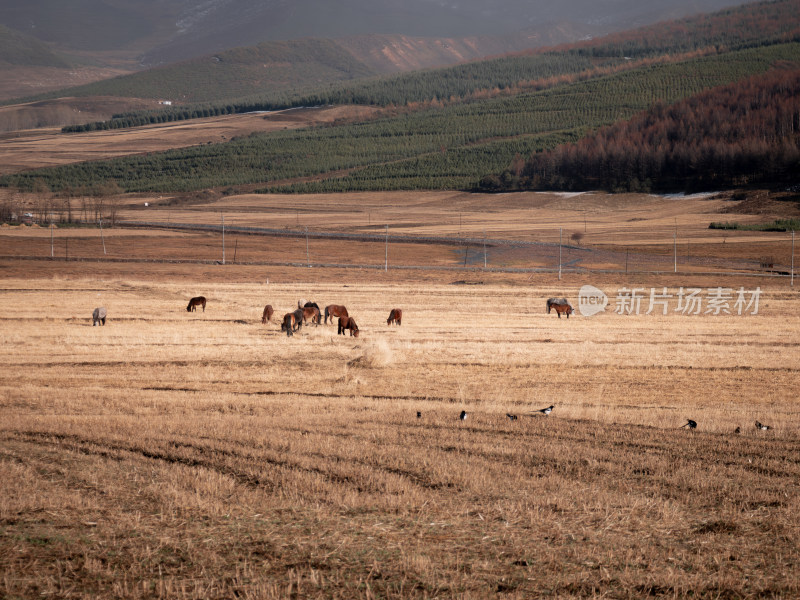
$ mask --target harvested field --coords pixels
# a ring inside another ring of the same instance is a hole
[[[244,114],[183,121],[126,129],[64,134],[59,128],[22,130],[13,131],[33,113],[45,110],[29,105],[18,105],[9,107],[0,107],[0,131],[12,130],[0,139],[0,162],[4,174],[25,170],[151,152],[224,141],[258,132],[304,127],[359,115],[365,117],[374,111],[368,108],[334,107]],[[78,99],[68,104],[63,101],[53,101],[47,110],[76,111],[82,100]],[[91,113],[93,118],[76,117],[75,123],[84,123],[111,117]],[[153,108],[158,106],[151,102]]]
[[[797,424],[799,297],[784,287],[764,289],[759,315],[605,315],[561,320],[544,312],[544,299],[555,294],[576,298],[578,283],[468,286],[369,283],[368,279],[290,284],[256,284],[93,278],[3,279],[0,460],[4,490],[0,498],[2,594],[11,598],[47,595],[225,597],[240,595],[264,597],[473,597],[596,596],[791,597],[800,593],[793,568],[798,564],[800,431]],[[306,327],[289,339],[276,324],[260,324],[261,309],[268,302],[282,315],[301,298],[346,305],[363,330],[360,339],[336,336],[334,326]],[[205,313],[186,313],[186,300],[201,293],[209,299]],[[91,308],[108,307],[108,325],[91,328]],[[403,327],[387,327],[385,319],[394,305],[404,308]],[[699,422],[696,432],[680,428],[688,417]],[[754,428],[756,419],[774,427],[765,433]],[[534,412],[554,403],[549,418]]]

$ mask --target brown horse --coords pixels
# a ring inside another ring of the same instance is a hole
[[[329,305],[325,307],[324,314],[324,323],[327,324],[328,322],[328,318],[330,317],[332,325],[334,317],[348,317],[348,311],[344,306],[340,305]]]
[[[302,309],[303,317],[303,322],[307,323],[310,318],[312,324],[317,325],[321,324],[321,317],[320,313],[319,308],[315,307],[311,307],[307,306]]]
[[[569,318],[569,315],[573,313],[573,308],[569,302],[564,298],[551,298],[547,300],[547,312],[549,315],[551,308],[555,309],[559,319],[562,314],[566,314],[567,318]]]
[[[387,320],[387,325],[392,325],[390,324],[395,323],[399,326],[401,325],[402,317],[402,309],[394,308],[390,310],[390,314]]]
[[[267,322],[271,322],[271,319],[274,313],[274,308],[270,305],[266,305],[263,312],[262,317],[262,324],[266,324]]]
[[[301,308],[290,313],[285,313],[281,327],[281,331],[286,331],[288,337],[293,336],[293,333],[301,328],[303,323],[303,314]]]
[[[350,330],[350,335],[353,337],[359,337],[359,330],[357,325],[355,321],[352,317],[339,317],[338,324],[338,330],[337,334],[345,335],[345,330]]]
[[[186,310],[189,312],[196,311],[196,306],[202,306],[203,312],[204,312],[206,305],[206,298],[202,296],[191,298],[189,302]]]

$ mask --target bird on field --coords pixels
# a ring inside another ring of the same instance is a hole
[[[689,419],[687,419],[687,423],[680,427],[680,428],[687,427],[690,429],[696,429],[697,425],[697,422],[693,420]]]
[[[459,416],[459,418],[461,421],[465,421],[467,418],[467,412],[464,410],[462,410]]]
[[[513,414],[507,413],[506,415],[509,420],[513,421],[517,420],[517,416]]]
[[[734,431],[734,433],[739,434],[740,432],[741,431],[739,426],[737,426]]]
[[[755,427],[760,430],[765,431],[771,429],[771,426],[765,425],[761,423],[758,421],[755,422]]]
[[[545,415],[549,415],[552,411],[554,407],[554,405],[550,405],[549,407],[544,408],[537,411],[538,412]]]
[[[421,418],[422,414],[421,416],[421,411],[417,411],[416,414],[416,416],[418,419]]]

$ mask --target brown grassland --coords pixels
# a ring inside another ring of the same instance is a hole
[[[482,247],[473,245],[466,270],[464,247],[438,244],[390,244],[388,273],[382,243],[313,239],[293,238],[228,235],[224,266],[219,233],[134,229],[85,229],[3,228],[0,232],[0,597],[192,598],[373,597],[596,597],[791,598],[800,596],[800,433],[797,398],[800,392],[800,296],[787,279],[747,265],[768,253],[782,270],[792,259],[788,235],[708,231],[730,200],[509,194],[496,197],[441,193],[328,197],[238,196],[197,200],[124,198],[119,219],[217,224],[221,213],[234,225],[337,231],[391,232],[499,238],[548,242],[583,230],[580,245],[595,251],[582,273],[483,271]],[[289,339],[275,323],[261,325],[261,310],[269,302],[279,318],[301,298],[346,306],[362,328],[360,338],[337,336],[335,325],[305,326]],[[719,288],[762,290],[757,314],[679,315],[675,308],[680,287]],[[613,304],[601,315],[566,319],[544,312],[548,296],[576,298],[584,283],[607,290]],[[617,315],[612,298],[621,287],[669,290],[669,313]],[[539,252],[489,248],[489,266],[553,269],[553,251]],[[617,272],[626,249],[662,273]],[[91,311],[96,305],[108,308],[108,325],[92,328]],[[680,272],[671,275],[675,226],[681,238]],[[188,298],[203,294],[209,299],[205,312],[186,312]],[[403,308],[402,327],[385,324],[392,307]],[[579,255],[577,246],[565,250],[565,262]],[[698,422],[696,431],[680,428],[689,418]],[[549,417],[535,412],[553,403]],[[735,215],[741,223],[762,217]],[[773,429],[756,431],[756,419]],[[318,267],[327,261],[351,267]]]

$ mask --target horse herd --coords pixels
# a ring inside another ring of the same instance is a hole
[[[350,316],[345,306],[332,304],[325,307],[323,312],[317,303],[300,300],[296,310],[286,313],[281,321],[281,329],[290,337],[304,325],[310,322],[314,325],[328,324],[329,318],[331,325],[338,318],[338,325],[337,334],[345,335],[349,331],[351,337],[359,337],[359,328],[354,318]],[[401,326],[402,316],[402,309],[392,308],[386,325],[396,324]],[[274,310],[271,305],[266,305],[262,314],[262,325],[272,321]]]
[[[345,335],[348,330],[352,337],[359,337],[359,328],[354,318],[349,315],[345,306],[332,304],[325,307],[323,313],[317,303],[299,300],[297,309],[285,314],[281,322],[281,331],[285,331],[289,337],[309,321],[316,326],[322,323],[327,324],[329,319],[332,325],[334,318],[338,318],[338,329],[337,334]],[[572,306],[566,298],[549,298],[546,303],[547,313],[554,309],[560,319],[562,314],[566,314],[567,318],[574,312]],[[207,302],[205,296],[198,296],[190,299],[186,308],[187,312],[196,312],[197,307],[201,307],[204,313]],[[105,325],[107,314],[106,308],[100,307],[94,309],[92,317],[93,325]],[[387,325],[395,324],[400,326],[402,322],[402,309],[392,308],[387,321]],[[273,307],[269,304],[264,307],[262,318],[262,325],[271,322],[274,312]]]

